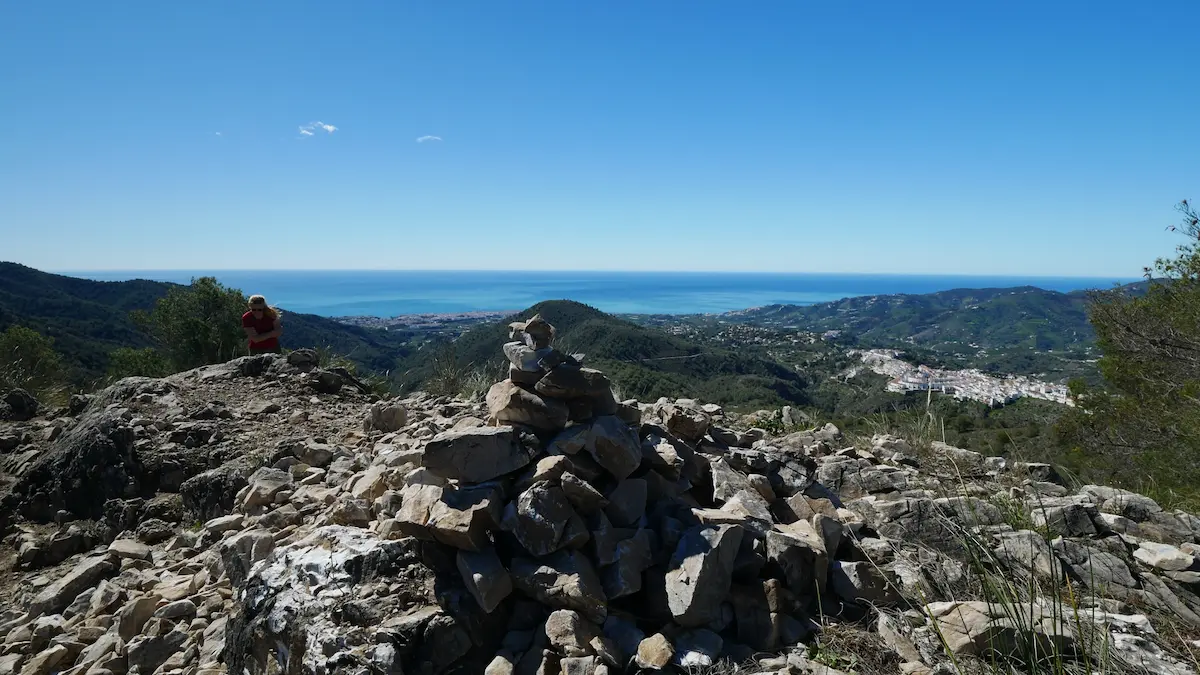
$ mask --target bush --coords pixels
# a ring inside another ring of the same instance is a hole
[[[114,380],[131,376],[154,377],[163,377],[171,373],[171,366],[159,351],[152,348],[135,349],[131,348],[119,348],[109,354],[108,377]]]
[[[147,331],[158,345],[163,362],[176,372],[205,365],[224,362],[246,353],[246,337],[241,325],[241,317],[246,307],[246,298],[240,290],[225,287],[211,276],[192,279],[190,286],[171,288],[165,297],[159,299],[151,312],[134,312],[135,321]]]
[[[65,397],[67,376],[60,356],[54,349],[52,339],[26,327],[13,325],[0,334],[0,392],[21,387],[42,402],[60,402]]]

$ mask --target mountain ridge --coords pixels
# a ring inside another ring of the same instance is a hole
[[[110,351],[122,347],[140,348],[153,346],[152,340],[136,326],[130,315],[131,310],[151,310],[155,302],[180,284],[147,280],[97,281],[49,273],[16,263],[0,261],[0,332],[13,325],[26,325],[52,338],[56,348],[73,368],[77,379],[97,378],[104,374]],[[284,347],[326,347],[372,369],[386,371],[393,368],[397,359],[407,354],[407,333],[402,331],[376,331],[343,323],[316,315],[291,312],[284,310],[284,333],[280,340]]]

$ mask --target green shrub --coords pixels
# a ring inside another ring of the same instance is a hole
[[[108,377],[113,380],[131,376],[154,377],[164,377],[172,372],[171,365],[158,350],[151,348],[136,349],[132,348],[120,348],[112,351],[109,355]]]
[[[0,391],[18,388],[24,389],[44,403],[60,403],[66,394],[67,373],[59,355],[54,349],[52,339],[24,326],[13,325],[0,334]]]

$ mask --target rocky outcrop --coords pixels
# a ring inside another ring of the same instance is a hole
[[[921,449],[889,435],[856,444],[829,425],[776,438],[722,408],[687,400],[615,401],[602,373],[553,347],[554,328],[536,318],[516,326],[505,350],[511,375],[482,403],[417,394],[401,400],[376,401],[353,386],[323,387],[316,361],[265,354],[157,380],[133,377],[49,417],[0,424],[0,467],[4,467],[13,572],[0,590],[0,673],[219,675],[223,673],[567,673],[700,672],[721,662],[759,661],[758,673],[834,672],[811,658],[826,629],[887,653],[872,659],[886,672],[931,673],[974,659],[1022,671],[1032,650],[1086,665],[1095,650],[1154,672],[1192,672],[1162,621],[1200,629],[1200,519],[1135,494],[1094,485],[1070,491],[1047,466],[1004,463],[944,445]],[[1068,594],[1029,595],[1024,588],[1068,588],[1082,602],[1063,604]],[[997,601],[996,588],[1020,589],[1007,605]],[[988,582],[992,596],[973,595]]]

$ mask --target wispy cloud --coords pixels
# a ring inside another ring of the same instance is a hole
[[[302,137],[309,137],[314,135],[316,131],[323,131],[329,134],[331,134],[339,129],[336,126],[319,121],[315,121],[299,127],[299,132]]]
[[[443,140],[441,137],[432,135],[425,135],[417,138],[416,141],[418,143],[423,143],[433,141],[437,141],[439,142]]]
[[[219,131],[217,131],[213,133],[215,134],[213,135],[220,137],[224,134],[223,133]]]

